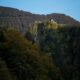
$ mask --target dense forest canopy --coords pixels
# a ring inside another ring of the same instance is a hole
[[[0,80],[37,80],[79,80],[80,78],[80,70],[79,72],[80,64],[80,27],[78,26],[60,25],[56,23],[49,22],[47,21],[48,22],[39,23],[35,23],[31,25],[31,26],[26,33],[26,35],[24,36],[19,32],[14,30],[14,29],[9,28],[5,27],[6,28],[0,28]],[[33,28],[33,29],[31,28],[32,26]]]

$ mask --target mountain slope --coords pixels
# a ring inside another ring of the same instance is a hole
[[[32,42],[37,44],[39,49],[44,52],[45,52],[52,57],[53,61],[60,69],[61,70],[64,77],[65,78],[60,80],[79,80],[80,78],[80,74],[79,76],[80,72],[80,27],[78,26],[77,26],[61,25],[54,22],[52,24],[52,20],[50,23],[50,21],[48,22],[36,23],[32,25],[33,26],[29,28],[29,32],[26,33],[26,37],[27,39],[32,41]]]
[[[63,14],[54,13],[52,14],[45,15],[33,14],[29,12],[27,12],[13,8],[7,7],[0,7],[0,27],[8,26],[12,26],[10,27],[13,28],[19,31],[24,34],[25,33],[27,28],[29,25],[30,24],[35,22],[36,21],[42,21],[50,19],[52,19],[58,23],[63,24],[76,25],[80,25],[80,23],[74,19],[70,17]]]

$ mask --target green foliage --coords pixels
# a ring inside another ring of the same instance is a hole
[[[2,60],[0,60],[1,61],[3,60],[4,62],[4,65],[3,62],[1,62],[0,63],[1,66],[4,66],[2,67],[0,67],[0,70],[3,70],[3,73],[2,74],[0,73],[2,75],[4,76],[0,76],[1,79],[6,80],[13,80],[11,79],[16,80],[53,80],[60,79],[59,73],[58,73],[59,71],[56,66],[52,63],[52,61],[51,57],[48,56],[50,55],[43,55],[39,53],[39,49],[37,48],[36,44],[32,44],[29,40],[27,40],[21,35],[17,32],[13,30],[8,29],[2,30],[0,32],[0,56]]]
[[[37,43],[39,49],[40,47],[40,51],[44,52],[45,53],[46,53],[53,58],[53,65],[55,62],[55,64],[59,69],[60,73],[58,72],[61,78],[59,79],[70,80],[79,80],[80,78],[79,73],[80,75],[80,26],[72,26],[64,24],[56,24],[55,22],[55,24],[49,21],[47,22],[41,23],[37,23],[37,31],[36,29],[37,33],[35,34],[37,34],[35,43]],[[34,26],[32,30],[35,30]]]
[[[65,26],[67,27],[59,28],[58,32],[59,36],[59,44],[60,48],[59,46],[61,57],[62,55],[63,62],[65,69],[65,78],[67,78],[67,80],[74,80],[72,79],[77,80],[79,80],[80,79],[79,74],[78,76],[77,74],[74,78],[74,74],[75,76],[76,72],[78,72],[78,75],[79,73],[80,75],[79,70],[80,65],[79,67],[80,62],[80,58],[79,60],[80,54],[80,48],[79,50],[80,46],[80,27],[78,26],[79,27],[75,26],[70,27],[72,26]]]
[[[11,75],[6,65],[5,61],[3,61],[0,57],[0,80],[13,80]]]
[[[34,29],[32,28],[27,32],[25,37],[18,32],[8,28],[9,29],[1,29],[0,32],[0,80],[79,80],[80,78],[80,27],[75,26],[63,25],[59,25],[56,24],[53,26],[53,23],[50,24],[50,22],[45,24],[43,23],[37,24],[35,28]],[[57,28],[51,28],[53,27],[51,26],[55,27],[55,25],[57,25]],[[32,33],[35,32],[34,34]],[[48,24],[48,26],[46,25]]]
[[[40,44],[41,50],[43,50],[45,52],[51,53],[52,56],[54,61],[55,61],[56,64],[60,69],[63,74],[64,79],[67,80],[74,80],[72,79],[77,80],[79,80],[80,79],[79,75],[80,73],[79,69],[80,67],[79,63],[80,65],[80,27],[70,26],[66,26],[64,27],[60,27],[56,30],[50,29],[46,30],[46,35],[43,37],[45,37],[44,39]],[[76,72],[78,73],[76,76]]]

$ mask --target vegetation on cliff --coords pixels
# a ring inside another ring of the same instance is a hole
[[[8,27],[4,28],[0,28],[0,80],[79,80],[80,78],[80,26],[74,26],[62,24],[58,24],[52,20],[50,21],[38,22],[31,25],[29,27],[27,31],[25,36],[24,36],[16,30],[13,29]]]

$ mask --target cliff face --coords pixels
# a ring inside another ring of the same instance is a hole
[[[40,41],[39,40],[41,41],[41,39],[43,39],[46,34],[46,30],[53,29],[51,30],[56,30],[58,27],[59,26],[61,25],[57,23],[52,20],[48,21],[44,21],[42,22],[38,21],[30,25],[28,29],[28,32],[30,32],[30,34],[34,36],[34,40],[36,41]]]
[[[11,26],[9,27],[16,29],[22,33],[24,34],[26,32],[27,28],[29,25],[30,24],[35,22],[33,21],[44,21],[48,19],[54,19],[54,21],[58,22],[56,23],[64,24],[75,25],[79,25],[80,23],[72,18],[63,14],[59,14],[57,13],[46,15],[42,15],[34,14],[27,12],[12,8],[6,7],[0,7],[0,27],[9,26],[7,27]]]

